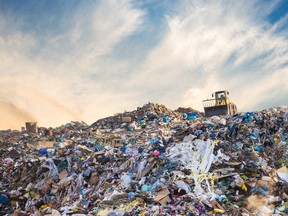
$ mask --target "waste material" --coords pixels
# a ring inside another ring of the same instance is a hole
[[[0,131],[0,215],[117,215],[188,215],[288,215],[288,107],[277,107],[260,111],[240,113],[233,116],[220,116],[204,117],[203,114],[192,109],[180,108],[174,112],[163,105],[148,103],[134,111],[120,114],[98,120],[90,126],[83,122],[72,122],[53,129],[47,134],[45,128],[38,133],[12,130]]]

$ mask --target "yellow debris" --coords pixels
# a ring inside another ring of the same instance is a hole
[[[213,211],[216,213],[224,214],[226,212],[224,210],[215,208]]]
[[[39,209],[40,211],[48,207],[48,205],[42,205]]]
[[[245,191],[247,191],[247,188],[245,184],[243,182],[241,188]]]

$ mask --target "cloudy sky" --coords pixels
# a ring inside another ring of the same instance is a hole
[[[17,129],[27,121],[37,121],[40,126],[58,126],[73,120],[82,120],[90,124],[96,120],[125,110],[130,111],[149,102],[161,103],[172,109],[179,107],[191,107],[202,110],[202,100],[210,97],[213,91],[225,89],[229,90],[231,98],[237,105],[239,111],[253,111],[281,105],[288,105],[288,1],[284,0],[238,0],[234,1],[176,0],[28,0],[0,0],[0,110],[1,114],[0,129],[12,128]]]

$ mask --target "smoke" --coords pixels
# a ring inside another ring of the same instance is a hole
[[[113,53],[113,49],[125,38],[134,31],[141,22],[143,12],[134,8],[130,1],[120,1],[110,0],[84,4],[80,6],[71,16],[63,16],[59,22],[65,24],[62,31],[57,31],[51,26],[47,34],[46,28],[43,32],[33,32],[33,28],[29,31],[22,29],[28,24],[22,21],[28,17],[19,18],[22,14],[15,15],[8,13],[0,19],[0,32],[6,32],[0,35],[0,56],[1,60],[0,71],[0,97],[5,99],[6,104],[12,104],[16,109],[8,109],[6,105],[0,107],[1,111],[5,117],[5,121],[1,123],[1,128],[5,129],[9,128],[18,129],[28,120],[32,119],[38,122],[40,126],[57,126],[73,120],[83,120],[91,123],[100,117],[111,112],[113,106],[105,107],[109,101],[114,96],[114,92],[108,92],[115,82],[107,70],[116,66],[117,62],[107,59],[106,55]],[[43,18],[53,20],[53,14]],[[47,24],[47,19],[41,21]],[[23,117],[18,117],[21,112]]]
[[[9,129],[7,128],[16,129],[20,129],[19,126],[22,125],[24,126],[23,122],[32,121],[37,121],[37,119],[30,114],[24,110],[22,110],[11,103],[6,101],[0,101],[0,107],[1,111],[4,115],[1,116],[0,127],[0,128],[4,128]]]

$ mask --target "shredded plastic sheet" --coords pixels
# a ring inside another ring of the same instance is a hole
[[[213,153],[213,151],[216,143],[211,140],[204,141],[202,140],[194,140],[196,141],[183,143],[174,146],[168,151],[171,152],[167,155],[170,160],[174,162],[179,162],[187,169],[191,170],[191,176],[195,182],[194,194],[195,193],[199,195],[205,192],[201,185],[204,181],[207,186],[208,191],[211,197],[214,197],[214,193],[212,191],[212,187],[210,183],[209,184],[209,179],[213,178],[213,175],[208,172],[212,164],[215,157],[217,157]]]
[[[177,186],[177,187],[186,191],[186,193],[190,193],[191,191],[191,189],[189,185],[188,185],[184,182],[180,180],[181,181],[175,181],[175,183]]]
[[[186,169],[190,169],[193,173],[207,173],[210,168],[215,155],[214,156],[213,151],[215,146],[214,142],[210,140],[206,141],[200,140],[196,140],[193,142],[191,142],[179,144],[172,147],[169,152],[170,152],[167,156],[173,161],[177,161],[182,163],[182,165],[184,165]]]
[[[48,158],[42,165],[43,168],[47,168],[49,169],[48,176],[49,177],[54,177],[58,176],[58,170],[53,160],[54,159]]]
[[[140,162],[137,174],[137,177],[135,178],[139,179],[143,176],[141,176],[143,170],[144,170],[145,167],[147,163],[147,161],[145,158],[144,160]]]

